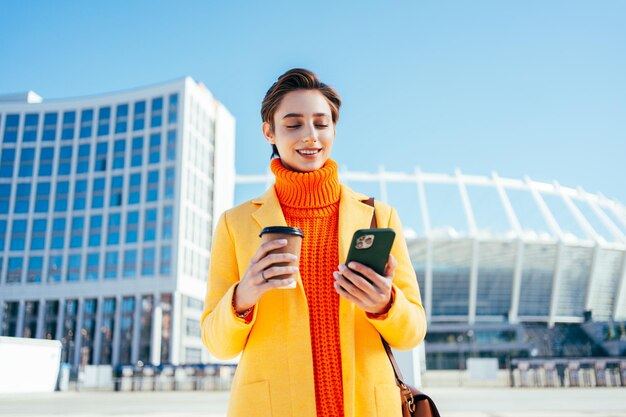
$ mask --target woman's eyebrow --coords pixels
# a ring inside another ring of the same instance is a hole
[[[290,113],[288,114],[284,115],[282,119],[298,117],[304,117],[304,115],[303,114],[295,113]],[[326,113],[316,113],[312,115],[315,117],[330,117],[330,114]]]

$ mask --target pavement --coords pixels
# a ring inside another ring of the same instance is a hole
[[[425,390],[435,401],[443,417],[626,417],[626,388],[467,388],[461,387],[449,388],[433,387]],[[59,392],[44,394],[0,395],[0,417],[44,417],[53,416],[76,417],[101,417],[105,416],[128,417],[226,417],[228,392],[194,391],[190,392]]]

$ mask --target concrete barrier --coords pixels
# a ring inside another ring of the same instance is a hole
[[[6,337],[0,337],[0,393],[30,393],[53,392],[56,386],[60,367],[61,350],[62,346],[60,342],[55,340],[49,340]]]

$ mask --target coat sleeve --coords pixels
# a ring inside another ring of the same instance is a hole
[[[249,333],[256,318],[256,307],[254,311],[252,320],[249,322],[236,316],[232,306],[232,299],[234,290],[240,279],[235,242],[228,226],[227,211],[219,220],[213,237],[206,297],[201,321],[202,339],[204,344],[213,355],[221,359],[228,359],[236,357],[244,349]]]
[[[421,300],[420,292],[415,272],[410,259],[400,220],[395,209],[391,208],[387,226],[395,230],[396,236],[391,253],[398,263],[392,282],[395,292],[395,299],[389,311],[381,318],[367,318],[370,322],[393,348],[407,350],[415,347],[424,339],[427,326],[425,312]]]

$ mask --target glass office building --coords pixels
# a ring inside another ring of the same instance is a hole
[[[119,93],[76,99],[47,101],[32,92],[0,97],[0,335],[62,340],[63,348],[62,361],[74,366],[79,364],[196,363],[209,360],[200,340],[199,316],[202,310],[212,230],[218,214],[232,205],[234,189],[234,119],[203,85],[186,78],[166,84]]]

